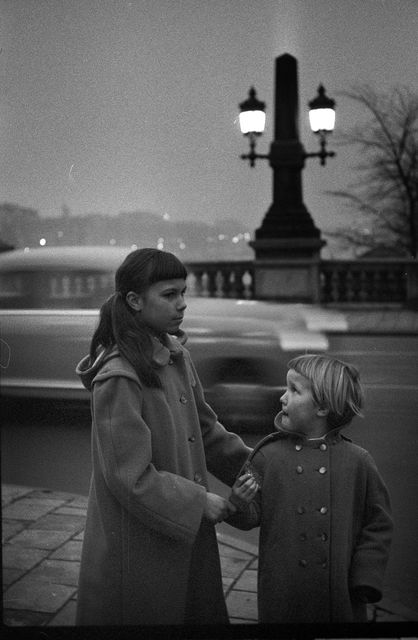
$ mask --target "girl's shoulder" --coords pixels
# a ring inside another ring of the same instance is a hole
[[[140,385],[139,378],[131,364],[126,360],[115,350],[108,355],[98,368],[92,382],[100,382],[113,377],[125,377],[131,379]]]

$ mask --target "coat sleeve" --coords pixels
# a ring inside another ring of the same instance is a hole
[[[362,527],[357,540],[352,560],[350,586],[353,591],[366,589],[369,594],[368,601],[375,602],[381,599],[382,595],[384,572],[387,564],[392,535],[393,527],[389,494],[370,453],[364,452],[367,472],[367,485]]]
[[[248,530],[260,525],[261,516],[262,491],[265,463],[265,459],[262,452],[256,451],[253,457],[245,463],[244,468],[240,470],[238,477],[243,473],[249,471],[256,479],[260,487],[252,501],[247,506],[240,509],[226,519],[225,520],[228,524],[243,530]]]
[[[205,400],[203,389],[196,370],[187,351],[188,362],[191,372],[193,390],[199,418],[205,452],[207,468],[214,476],[231,487],[240,469],[251,452],[250,448],[246,446],[241,438],[236,434],[226,430],[224,426],[219,422],[215,413]]]
[[[183,477],[155,467],[152,462],[152,443],[151,432],[141,414],[142,401],[141,390],[138,383],[128,377],[122,375],[108,377],[94,385],[93,400],[93,414],[94,434],[102,473],[109,490],[125,509],[139,519],[142,524],[163,534],[184,542],[192,544],[198,532],[206,502],[206,492],[205,488]]]

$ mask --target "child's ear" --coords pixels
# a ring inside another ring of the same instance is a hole
[[[329,409],[324,407],[318,407],[317,412],[317,416],[320,417],[325,418],[327,417],[329,413]]]
[[[140,296],[136,293],[132,291],[129,291],[126,296],[126,301],[129,306],[136,311],[141,311],[143,307],[143,301],[141,296]]]

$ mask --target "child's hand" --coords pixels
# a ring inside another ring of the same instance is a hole
[[[260,487],[254,478],[250,473],[245,473],[236,480],[232,488],[229,500],[233,505],[239,509],[244,507],[252,501]]]

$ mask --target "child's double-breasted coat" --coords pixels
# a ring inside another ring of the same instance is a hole
[[[162,382],[163,389],[148,388],[141,385],[133,368],[115,352],[91,365],[86,357],[76,369],[92,395],[92,475],[79,581],[77,624],[112,625],[182,624],[186,622],[223,623],[228,621],[222,587],[219,556],[214,526],[203,518],[208,483],[207,468],[230,486],[250,451],[238,436],[225,430],[204,400],[202,389],[188,352],[176,339],[166,336],[165,345],[155,341],[153,360]]]
[[[250,465],[261,480],[261,489],[256,498],[246,510],[231,517],[228,522],[246,530],[260,524],[258,591],[259,621],[263,623],[317,623],[366,622],[366,606],[356,595],[356,587],[368,587],[374,601],[381,599],[384,570],[387,562],[392,530],[389,497],[382,479],[370,454],[344,437],[337,431],[331,432],[322,440],[309,440],[301,435],[280,430],[267,437],[255,448]]]

